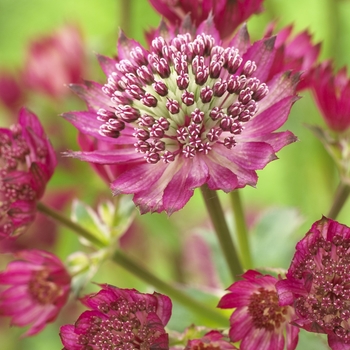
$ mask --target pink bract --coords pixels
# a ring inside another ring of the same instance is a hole
[[[317,104],[329,128],[337,132],[342,132],[348,129],[350,125],[350,81],[345,67],[340,70],[335,74],[333,72],[333,65],[331,61],[325,61],[314,70],[312,77],[312,90]]]
[[[82,302],[92,310],[86,311],[82,314],[74,325],[66,325],[61,328],[60,335],[66,350],[103,349],[112,344],[114,348],[157,349],[161,350],[169,349],[169,343],[168,336],[164,328],[168,322],[171,315],[171,310],[172,306],[171,301],[167,296],[158,293],[148,294],[144,294],[132,289],[122,289],[109,285],[101,285],[102,289],[98,293],[89,295],[83,298]]]
[[[224,39],[232,36],[236,28],[246,20],[253,14],[258,13],[262,11],[262,0],[179,0],[149,0],[152,6],[173,25],[179,25],[186,15],[190,15],[192,22],[198,26],[212,14],[214,18],[215,25],[222,39]]]
[[[227,309],[236,308],[230,319],[230,325],[229,336],[232,342],[241,341],[240,350],[282,350],[286,348],[288,350],[293,350],[297,347],[299,329],[289,324],[291,320],[295,317],[293,308],[289,306],[279,306],[277,293],[275,285],[278,280],[274,277],[269,275],[263,275],[253,270],[249,270],[242,275],[243,280],[235,282],[227,289],[231,292],[223,296],[218,305],[219,308]]]
[[[111,146],[89,152],[70,152],[66,154],[85,161],[105,165],[118,165],[118,174],[110,186],[114,194],[134,194],[133,200],[142,213],[165,211],[170,214],[182,208],[193,194],[194,189],[206,184],[210,189],[228,192],[248,185],[255,186],[258,178],[255,170],[262,169],[271,161],[277,158],[275,153],[288,144],[297,140],[290,131],[275,132],[286,121],[292,105],[297,99],[295,92],[298,76],[286,72],[277,74],[271,79],[267,79],[275,57],[274,38],[267,38],[251,44],[244,26],[226,47],[222,42],[210,19],[189,33],[186,24],[179,29],[180,34],[173,35],[163,26],[159,30],[164,35],[154,39],[148,51],[135,41],[127,39],[122,33],[119,40],[117,60],[100,56],[100,63],[107,77],[107,83],[102,85],[92,81],[72,88],[86,101],[89,110],[65,113],[64,117],[82,132]]]
[[[20,327],[30,325],[29,329],[23,336],[29,336],[34,335],[41,331],[49,322],[53,322],[66,302],[69,294],[70,286],[70,277],[63,264],[57,257],[50,253],[39,250],[24,250],[16,253],[15,256],[20,259],[10,262],[5,271],[0,273],[0,285],[10,285],[9,289],[3,290],[0,294],[0,315],[12,317],[11,324]]]
[[[342,350],[350,348],[350,312],[348,306],[350,302],[350,252],[350,228],[335,221],[323,217],[322,219],[314,223],[310,230],[302,240],[298,242],[295,254],[285,279],[278,282],[276,286],[280,301],[280,305],[293,305],[297,316],[293,324],[310,332],[323,333],[327,334],[330,347],[334,350]]]
[[[45,190],[46,184],[53,174],[56,163],[56,157],[53,149],[45,134],[43,129],[37,117],[31,112],[23,108],[19,111],[18,124],[13,125],[8,129],[0,128],[0,200],[1,204],[0,209],[0,238],[13,238],[24,232],[26,228],[34,219],[36,211],[36,201],[41,198]]]
[[[28,49],[23,76],[23,81],[26,87],[35,91],[43,93],[57,99],[61,98],[69,92],[67,85],[70,83],[76,83],[80,82],[84,67],[85,56],[84,52],[82,35],[77,26],[69,24],[59,29],[51,35],[42,37],[32,41]]]
[[[272,76],[277,73],[282,71],[289,70],[302,73],[300,82],[298,83],[297,90],[298,91],[308,88],[311,84],[311,78],[312,72],[320,52],[321,44],[319,43],[315,45],[312,42],[312,35],[306,30],[292,37],[293,25],[286,26],[277,32],[275,46],[277,49],[277,53],[275,57],[274,63],[270,73]],[[266,33],[266,37],[270,37],[274,31],[275,23],[273,23],[268,26]]]

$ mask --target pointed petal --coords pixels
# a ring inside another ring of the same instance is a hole
[[[252,119],[248,122],[246,128],[238,138],[237,136],[237,140],[246,138],[258,136],[272,132],[278,129],[285,123],[287,119],[292,105],[296,100],[294,96],[290,96],[285,98],[284,98],[263,111],[259,113]]]
[[[245,169],[252,170],[262,169],[270,162],[278,158],[274,154],[273,148],[269,144],[261,142],[245,142],[243,143],[237,143],[234,148],[234,152],[231,152],[228,156],[229,159],[239,166]]]
[[[164,191],[163,204],[166,210],[169,215],[175,211],[180,210],[186,204],[193,194],[194,189],[199,187],[205,183],[207,179],[208,175],[208,168],[204,161],[200,157],[196,157],[190,160],[185,160],[182,166],[178,171],[173,177]]]
[[[144,158],[138,153],[134,151],[136,150],[129,148],[119,148],[121,149],[109,150],[100,150],[102,151],[97,150],[90,152],[83,152],[75,151],[77,152],[69,151],[63,153],[63,156],[77,158],[84,161],[101,164],[113,164],[130,162],[139,160]]]

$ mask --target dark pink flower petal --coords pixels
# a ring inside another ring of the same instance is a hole
[[[47,183],[53,174],[57,162],[54,150],[51,145],[46,136],[38,118],[31,112],[24,108],[19,111],[19,122],[8,129],[0,129],[0,159],[1,157],[0,194],[1,207],[0,214],[0,239],[9,238],[13,239],[24,232],[28,225],[32,223],[35,217],[36,209],[36,202],[42,197]]]
[[[105,180],[114,176],[111,187],[114,194],[125,193],[134,195],[133,200],[142,213],[165,211],[169,214],[182,208],[192,196],[194,189],[206,184],[212,189],[220,189],[227,192],[248,185],[255,186],[258,178],[256,172],[276,158],[275,152],[295,140],[290,132],[276,133],[277,129],[283,125],[296,98],[295,91],[299,75],[288,72],[280,72],[270,78],[276,55],[275,38],[265,38],[251,45],[245,25],[228,44],[220,40],[220,32],[215,23],[218,13],[225,9],[227,13],[221,16],[237,16],[233,9],[247,13],[261,1],[245,1],[244,10],[242,4],[218,2],[202,2],[205,11],[216,5],[218,12],[204,18],[194,26],[188,17],[175,29],[162,23],[148,49],[121,33],[118,43],[118,56],[115,60],[101,56],[99,60],[107,77],[105,85],[89,82],[72,87],[78,95],[86,101],[88,111],[69,112],[64,115],[79,131],[89,137],[82,142],[83,152],[71,152],[67,154],[97,164],[96,168]],[[154,1],[155,5],[164,10],[164,2]],[[191,8],[195,3],[180,3]]]
[[[344,349],[349,346],[349,321],[350,317],[347,305],[350,297],[350,292],[348,287],[349,273],[349,262],[350,228],[335,221],[323,217],[322,219],[314,223],[308,233],[297,245],[295,254],[285,279],[278,282],[276,286],[281,305],[293,305],[297,316],[293,324],[310,332],[323,333],[327,334],[331,349]]]
[[[236,308],[230,318],[230,326],[229,335],[232,342],[236,342],[241,340],[240,349],[243,350],[259,349],[268,350],[284,350],[285,337],[287,337],[288,350],[294,350],[297,344],[298,327],[294,327],[297,331],[291,331],[289,327],[287,333],[286,331],[289,324],[295,317],[293,308],[289,306],[280,306],[275,285],[278,280],[274,276],[263,275],[253,270],[249,270],[242,275],[243,280],[237,281],[228,288],[230,292],[222,297],[218,306],[220,308]]]
[[[0,273],[0,285],[11,285],[0,293],[0,315],[12,317],[11,324],[22,327],[30,324],[30,327],[24,336],[30,336],[38,333],[45,327],[47,323],[54,321],[60,310],[67,301],[70,287],[70,277],[61,261],[55,256],[47,252],[39,250],[27,250],[16,253],[19,259],[9,263],[5,271]]]
[[[325,61],[315,68],[311,80],[313,93],[317,104],[323,117],[329,128],[337,132],[343,132],[350,126],[350,104],[349,100],[350,92],[350,81],[346,73],[346,69],[344,68],[334,75],[333,70],[333,65],[331,61]]]
[[[70,91],[66,86],[70,83],[77,83],[81,78],[84,67],[85,56],[83,48],[82,37],[80,30],[75,25],[67,25],[49,36],[43,37],[32,42],[29,47],[27,52],[23,80],[27,88],[46,94],[56,99],[61,98]]]
[[[110,285],[101,285],[102,289],[98,293],[87,296],[83,299],[84,303],[93,309],[83,313],[74,325],[68,325],[61,327],[60,336],[63,344],[66,350],[77,349],[82,350],[87,348],[99,348],[101,344],[107,341],[116,347],[127,348],[158,349],[169,349],[169,340],[164,328],[169,320],[171,313],[171,301],[168,297],[158,293],[150,294],[142,294],[133,289],[120,289]]]
[[[221,38],[224,39],[231,36],[237,27],[246,20],[253,14],[262,11],[262,0],[249,0],[237,1],[215,0],[206,0],[202,1],[192,0],[180,0],[175,2],[170,0],[148,0],[157,11],[174,25],[180,24],[183,19],[189,14],[194,24],[198,25],[206,19],[211,13],[213,16],[214,22],[220,33]]]

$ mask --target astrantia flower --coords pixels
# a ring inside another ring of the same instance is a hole
[[[56,164],[56,157],[52,147],[45,135],[42,127],[39,121],[35,115],[24,108],[20,110],[18,124],[13,125],[8,129],[0,128],[0,239],[18,236],[25,230],[26,226],[34,220],[36,209],[36,201],[40,199],[44,192],[46,184],[52,175]]]
[[[275,286],[277,279],[269,275],[264,275],[252,270],[250,270],[243,274],[243,280],[234,283],[227,289],[231,292],[223,296],[219,303],[218,307],[226,309],[236,308],[230,319],[230,327],[229,336],[232,342],[236,342],[241,340],[240,350],[281,350],[285,349],[285,341],[284,337],[286,336],[286,346],[287,350],[294,350],[297,346],[299,329],[289,324],[294,317],[294,311],[292,307],[288,306],[279,306],[277,292]]]
[[[189,340],[184,350],[205,350],[205,349],[209,350],[213,349],[218,350],[233,350],[237,349],[221,332],[213,330],[205,334],[202,338],[198,339]]]
[[[297,244],[295,254],[285,280],[279,281],[276,286],[278,292],[281,305],[294,305],[297,317],[292,323],[311,332],[326,333],[330,347],[334,350],[342,350],[350,348],[350,313],[349,309],[350,301],[350,228],[335,221],[323,217],[320,221],[315,222],[304,238]]]
[[[253,14],[262,11],[262,4],[263,0],[149,0],[153,7],[163,16],[173,24],[180,24],[184,17],[189,14],[193,23],[198,26],[201,23],[208,18],[209,14],[213,15],[215,25],[222,39],[232,36],[236,28]]]
[[[316,68],[312,77],[312,89],[318,106],[329,128],[340,133],[346,130],[350,125],[350,81],[347,75],[346,66],[335,74],[333,72],[333,66],[331,61],[325,61]]]
[[[73,25],[66,25],[50,35],[38,38],[31,43],[28,49],[23,76],[24,84],[31,89],[48,95],[54,98],[59,98],[65,95],[68,91],[67,84],[80,81],[84,65],[84,55],[82,35],[79,29]]]
[[[83,313],[74,325],[66,325],[61,327],[60,334],[65,350],[106,349],[169,349],[168,336],[164,329],[171,315],[171,310],[172,306],[171,301],[167,296],[158,293],[148,294],[142,294],[133,289],[120,289],[110,285],[102,285],[102,290],[95,294],[88,295],[82,299],[83,303],[92,309]]]
[[[0,273],[0,285],[10,285],[9,289],[3,290],[0,294],[0,315],[13,317],[11,324],[22,327],[27,325],[31,325],[29,330],[24,334],[27,336],[33,335],[41,331],[49,322],[53,322],[61,309],[66,302],[69,294],[70,284],[70,277],[61,261],[54,255],[44,251],[38,250],[24,250],[16,253],[16,257],[20,259],[10,262],[5,271]]]
[[[149,50],[121,35],[118,49],[119,59],[100,57],[100,62],[109,81],[104,85],[92,82],[72,87],[87,103],[89,111],[67,112],[64,116],[82,132],[113,145],[108,149],[89,152],[72,152],[68,154],[93,163],[127,165],[111,185],[114,194],[134,194],[134,202],[139,206],[142,213],[152,211],[172,213],[182,208],[193,194],[194,189],[206,183],[211,190],[221,189],[227,192],[249,185],[254,186],[258,180],[255,170],[264,168],[268,163],[276,158],[275,152],[296,139],[289,131],[273,133],[286,121],[291,107],[296,99],[295,86],[299,77],[282,73],[265,82],[274,59],[274,38],[265,39],[250,45],[248,34],[245,27],[233,38],[228,47],[223,47],[217,32],[208,19],[193,33],[172,35],[164,28],[159,28],[164,35],[154,39]],[[186,28],[179,28],[182,33]]]

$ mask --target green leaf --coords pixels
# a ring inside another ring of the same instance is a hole
[[[293,258],[295,244],[293,234],[302,223],[303,219],[296,208],[274,208],[264,212],[255,226],[250,237],[252,254],[254,261],[254,265],[258,267],[281,268],[287,269],[289,267],[292,256]]]

